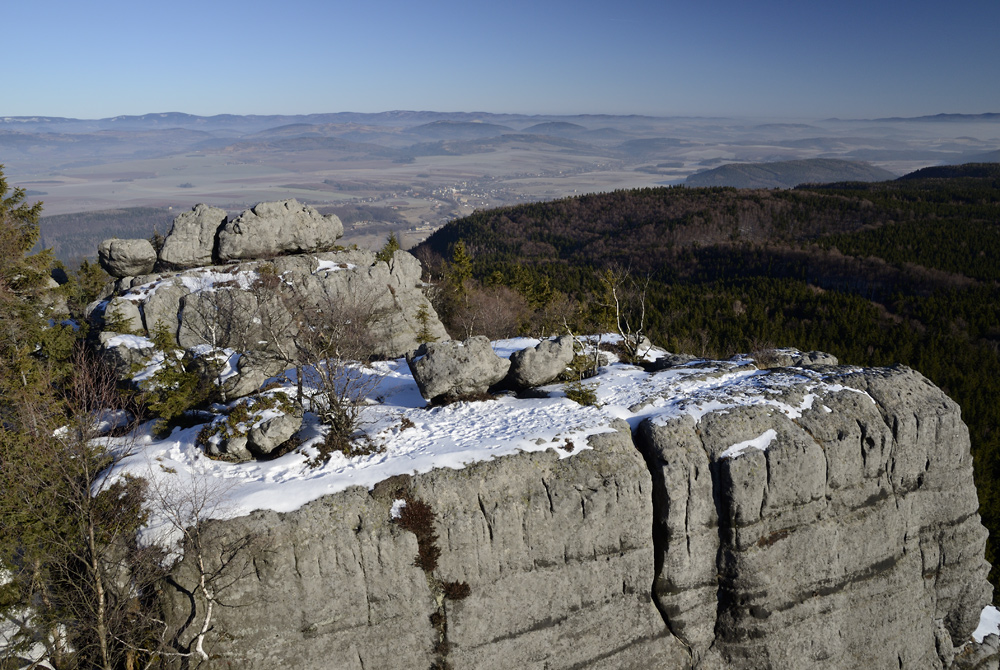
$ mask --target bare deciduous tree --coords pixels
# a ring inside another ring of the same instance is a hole
[[[622,339],[622,345],[628,357],[633,361],[640,358],[647,353],[651,345],[645,335],[647,302],[646,297],[650,281],[649,274],[642,280],[636,280],[629,269],[617,268],[605,270],[601,277],[602,286],[605,292],[603,306],[608,309],[614,326]]]
[[[226,600],[226,591],[251,571],[253,550],[258,538],[252,534],[242,534],[232,538],[222,538],[206,535],[206,523],[212,518],[225,514],[228,494],[234,484],[207,476],[195,474],[183,482],[174,481],[162,472],[149,474],[149,503],[155,520],[162,523],[160,543],[171,545],[168,550],[184,552],[184,569],[171,571],[166,577],[167,582],[187,600],[189,608],[183,623],[171,631],[163,621],[157,620],[164,637],[159,654],[178,658],[182,667],[211,659],[206,646],[207,636],[215,626],[215,617],[217,608],[234,606]]]

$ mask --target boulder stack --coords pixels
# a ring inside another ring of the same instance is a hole
[[[110,275],[120,278],[149,274],[156,268],[163,270],[178,270],[242,260],[267,259],[282,255],[328,251],[334,249],[337,241],[343,234],[343,225],[336,215],[323,216],[311,206],[299,204],[295,199],[261,203],[245,211],[230,223],[225,210],[201,204],[176,217],[159,254],[148,240],[134,239],[113,239],[102,242],[99,251],[99,262]]]

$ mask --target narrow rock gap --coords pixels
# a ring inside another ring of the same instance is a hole
[[[689,657],[693,662],[694,656],[692,648],[674,626],[666,608],[658,596],[656,586],[657,581],[662,572],[666,552],[667,534],[658,522],[662,499],[663,506],[670,507],[665,494],[666,488],[663,472],[651,450],[645,450],[640,446],[642,442],[638,423],[630,432],[633,447],[641,454],[651,477],[651,489],[652,515],[650,527],[654,555],[653,582],[650,586],[650,597],[662,620],[669,635],[683,645]],[[670,509],[664,509],[664,515],[668,514]]]

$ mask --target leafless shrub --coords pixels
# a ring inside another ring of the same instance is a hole
[[[525,323],[529,320],[531,312],[525,299],[517,292],[505,286],[497,285],[488,287],[473,287],[469,289],[466,301],[457,307],[453,319],[453,326],[461,330],[466,338],[476,335],[484,335],[492,340],[501,339],[517,336]]]
[[[333,450],[352,452],[350,444],[362,422],[364,408],[385,374],[368,365],[377,349],[377,329],[388,317],[388,311],[383,305],[383,296],[358,291],[341,296],[325,294],[307,300],[299,296],[290,296],[295,304],[289,311],[296,320],[296,358],[301,366],[300,383],[311,389],[308,394],[311,409],[329,429],[328,437],[321,450],[321,462],[325,462]]]

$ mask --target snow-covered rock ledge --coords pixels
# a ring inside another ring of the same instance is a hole
[[[217,608],[208,642],[220,668],[411,668],[446,662],[457,668],[860,668],[997,667],[996,621],[980,615],[991,600],[966,429],[955,404],[913,370],[820,366],[760,370],[747,358],[693,362],[653,372],[614,363],[591,381],[599,405],[579,407],[554,384],[545,399],[502,398],[426,409],[403,361],[389,362],[368,429],[386,448],[382,454],[351,459],[336,456],[318,469],[307,468],[310,446],[272,461],[235,465],[210,462],[194,446],[195,428],[146,445],[129,467],[153,467],[165,482],[222,481],[235,518],[208,523],[211,557],[233,540],[251,536],[246,574],[224,596],[235,608]],[[171,619],[180,626],[190,614],[190,598],[178,593]],[[186,559],[177,569],[178,583],[192,583],[193,560]],[[406,514],[422,506],[436,516],[423,527]],[[498,343],[501,356],[532,342]]]

